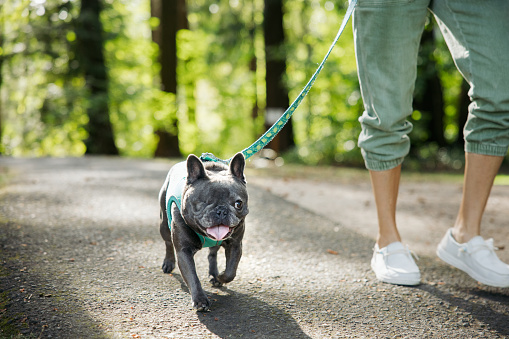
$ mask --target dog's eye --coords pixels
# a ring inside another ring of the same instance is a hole
[[[243,206],[243,202],[241,200],[237,200],[234,205],[234,207],[238,210],[242,209]]]

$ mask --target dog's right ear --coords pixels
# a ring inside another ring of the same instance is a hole
[[[203,164],[199,158],[193,154],[190,154],[187,159],[187,184],[191,184],[195,182],[195,181],[199,179],[206,178],[207,176]]]

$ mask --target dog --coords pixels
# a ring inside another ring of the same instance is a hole
[[[238,153],[231,160],[229,166],[221,162],[209,161],[202,162],[196,155],[189,155],[186,161],[178,163],[171,168],[159,193],[160,213],[160,233],[166,245],[166,253],[162,267],[163,273],[171,273],[175,267],[176,259],[183,278],[191,294],[193,306],[197,311],[208,311],[211,304],[205,293],[197,276],[194,258],[195,253],[204,247],[209,247],[209,273],[212,285],[218,287],[230,282],[235,278],[237,269],[242,253],[242,241],[245,230],[245,218],[248,213],[248,195],[244,173],[245,159],[242,153]],[[225,249],[226,267],[222,273],[218,273],[217,260],[217,253],[221,246]]]

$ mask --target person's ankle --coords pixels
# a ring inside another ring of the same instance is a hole
[[[456,224],[453,228],[452,231],[452,235],[456,242],[461,244],[466,243],[472,239],[473,238],[480,235],[479,232],[474,231],[470,231],[460,224]]]
[[[400,242],[402,240],[397,236],[383,236],[379,235],[376,242],[379,248],[381,249],[385,247],[386,247],[392,243],[396,242]]]

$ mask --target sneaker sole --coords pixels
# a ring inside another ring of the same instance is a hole
[[[410,278],[406,279],[400,278],[393,278],[381,276],[377,275],[373,267],[372,268],[372,269],[375,273],[377,279],[382,282],[396,285],[409,286],[415,286],[421,284],[420,277],[418,278]]]
[[[421,284],[420,280],[409,280],[393,279],[377,278],[378,280],[385,283],[388,283],[396,285],[407,286],[414,286],[419,285]]]
[[[439,246],[436,251],[437,256],[442,260],[448,264],[466,273],[473,279],[486,285],[494,287],[500,287],[502,288],[509,287],[509,284],[504,284],[488,280],[471,269],[460,260],[457,259]]]

